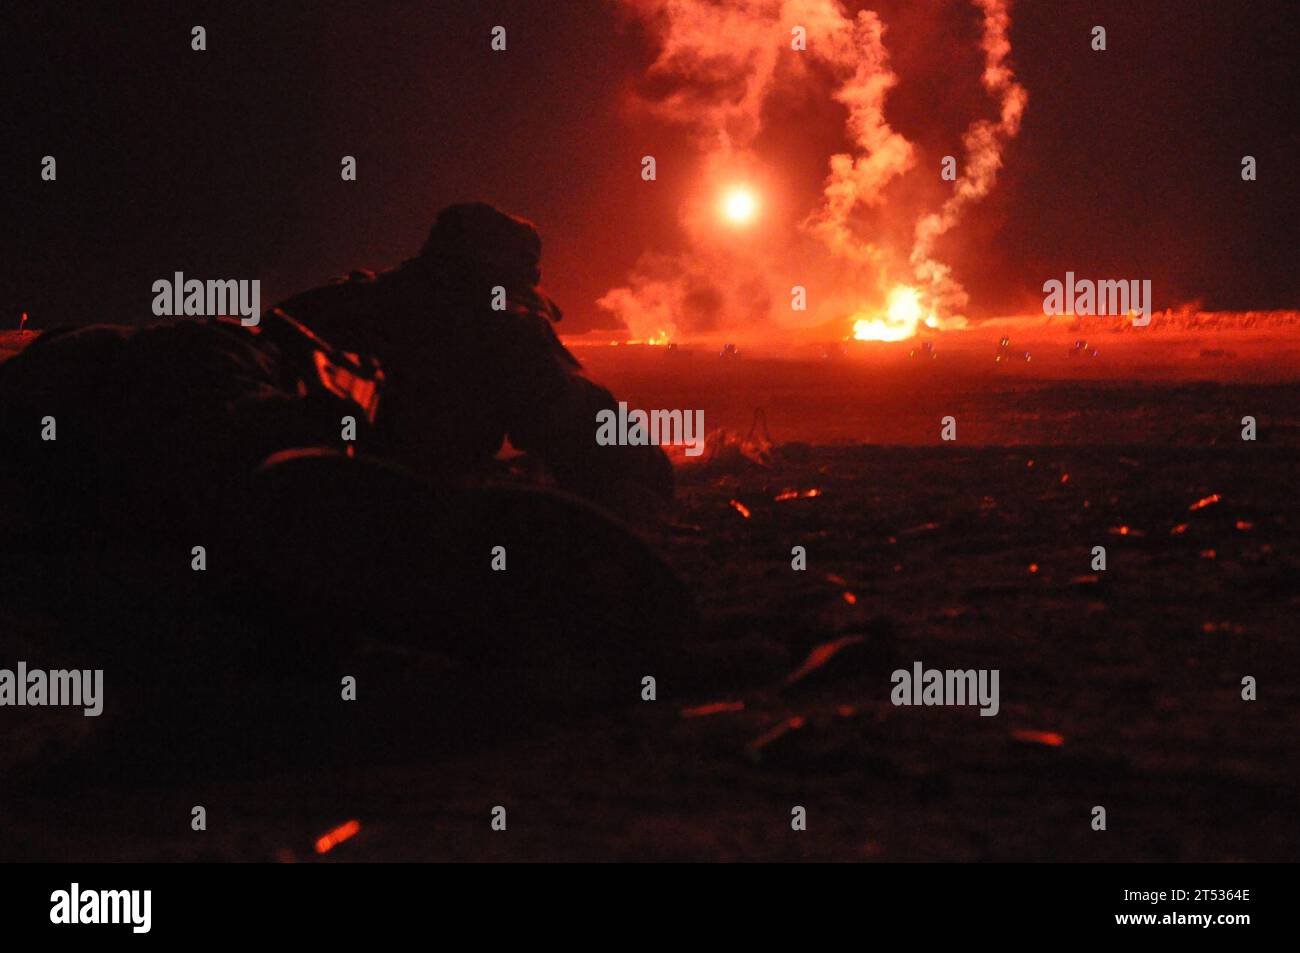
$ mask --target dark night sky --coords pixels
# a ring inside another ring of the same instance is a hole
[[[693,166],[690,140],[682,130],[639,118],[628,102],[653,54],[644,31],[602,0],[429,3],[173,3],[27,5],[5,10],[0,66],[4,133],[0,159],[0,306],[4,323],[26,309],[37,323],[148,320],[153,281],[179,270],[193,277],[261,278],[264,305],[354,267],[386,267],[415,252],[438,206],[479,197],[536,220],[546,241],[544,282],[569,313],[565,329],[577,333],[604,319],[593,300],[620,282],[643,249],[674,245],[677,207]],[[993,197],[973,210],[943,251],[972,295],[972,316],[1037,308],[1041,281],[1072,269],[1084,275],[1152,278],[1158,308],[1197,298],[1209,309],[1300,307],[1296,36],[1300,2],[1020,0],[1013,9],[1012,62],[1031,99]],[[899,82],[889,101],[889,120],[930,155],[940,155],[985,101],[977,89],[976,15],[965,0],[920,4],[878,3]],[[823,107],[783,121],[767,142],[775,153],[799,152],[798,143],[833,143],[843,117]],[[825,175],[825,153],[810,148],[797,172],[812,195]],[[638,159],[648,152],[660,157],[660,181],[641,182]],[[1098,55],[1087,48],[1092,24],[1107,26],[1110,50]],[[509,29],[508,53],[491,52],[488,31],[499,22]],[[338,162],[345,153],[359,158],[358,182],[341,182]],[[1259,182],[1241,182],[1241,155],[1258,157]],[[58,158],[58,183],[39,181],[40,159]],[[208,29],[208,52],[190,51],[190,27]]]

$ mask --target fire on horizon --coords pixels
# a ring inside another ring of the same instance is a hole
[[[894,5],[812,0],[795,10],[779,2],[717,3],[625,0],[625,11],[644,25],[654,59],[643,76],[633,123],[647,116],[687,131],[698,164],[677,213],[682,239],[676,249],[646,247],[622,285],[611,289],[596,303],[628,329],[624,342],[742,341],[765,346],[812,336],[827,341],[904,342],[922,333],[962,329],[993,316],[1041,320],[1049,305],[1037,291],[1044,279],[1035,266],[1013,277],[1015,309],[990,307],[983,257],[989,252],[990,219],[1005,217],[1005,178],[1038,173],[1041,151],[1017,144],[1035,97],[1028,83],[1019,80],[1013,0],[971,0],[904,17]],[[945,111],[954,120],[939,134],[917,123],[915,93],[906,85],[920,78],[930,98],[922,118]],[[1169,310],[1199,313],[1202,302],[1141,275]],[[1096,71],[1115,67],[1093,33],[1079,40]],[[941,35],[946,63],[917,51]],[[804,111],[839,128],[811,135]],[[934,24],[947,17],[974,29],[941,31]],[[1065,237],[1106,232],[1079,222]],[[984,284],[982,300],[966,289],[972,275]],[[778,113],[792,132],[776,129]]]
[[[1292,262],[1300,213],[1289,173],[1297,98],[1291,42],[1300,8],[1283,0],[1209,6],[1190,19],[1179,2],[1071,4],[970,0],[618,0],[592,5],[512,4],[508,53],[479,42],[497,21],[474,5],[383,12],[360,23],[338,11],[265,10],[258,38],[282,53],[254,68],[229,69],[220,103],[206,102],[211,80],[199,67],[233,51],[229,43],[176,61],[156,58],[151,28],[115,32],[105,13],[69,23],[38,3],[15,12],[5,31],[13,75],[37,78],[13,88],[5,115],[14,143],[57,143],[58,181],[41,181],[41,154],[10,149],[8,179],[33,185],[4,192],[4,218],[23,225],[4,234],[6,329],[28,312],[30,330],[100,320],[135,324],[147,318],[149,284],[182,258],[194,272],[262,278],[266,300],[279,300],[358,267],[379,271],[408,258],[439,206],[477,197],[538,223],[547,291],[565,310],[565,339],[765,343],[902,337],[1013,316],[1041,315],[1043,281],[1073,272],[1094,278],[1151,280],[1155,334],[1167,309],[1191,315],[1274,313],[1300,305],[1300,274]],[[211,11],[210,35],[243,36],[239,4]],[[247,125],[257,132],[225,163],[222,130]],[[341,187],[334,165],[361,149],[368,140],[356,182]],[[110,155],[99,149],[106,130],[134,148]],[[78,70],[48,72],[55,56],[79,58]],[[657,158],[658,181],[641,180],[644,156]],[[146,64],[128,83],[119,71],[123,60]],[[790,305],[794,285],[807,289],[806,311]],[[1091,48],[1096,24],[1107,28],[1106,50]],[[498,139],[509,128],[509,149],[475,148]],[[452,36],[447,57],[427,51]]]

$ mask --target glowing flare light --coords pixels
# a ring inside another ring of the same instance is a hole
[[[730,222],[737,225],[746,225],[756,217],[758,210],[758,201],[753,192],[744,187],[735,187],[725,194],[722,201],[722,214]]]

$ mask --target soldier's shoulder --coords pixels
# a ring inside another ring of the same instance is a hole
[[[359,269],[347,274],[330,279],[326,284],[307,289],[277,303],[277,307],[294,316],[300,316],[335,307],[345,307],[374,293],[381,283],[382,274]]]

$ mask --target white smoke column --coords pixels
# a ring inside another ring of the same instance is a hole
[[[927,287],[925,295],[929,305],[947,315],[958,313],[968,303],[968,294],[953,277],[949,267],[933,258],[933,249],[937,239],[957,224],[966,206],[983,198],[995,185],[1005,143],[1017,135],[1027,100],[1026,90],[1016,82],[1006,62],[1012,48],[1008,37],[1010,0],[973,0],[983,13],[983,33],[981,45],[985,55],[985,68],[981,78],[983,86],[1000,104],[999,121],[979,120],[972,123],[963,137],[965,156],[964,172],[955,183],[952,194],[937,212],[924,215],[916,224],[914,245],[909,258],[916,275]]]
[[[824,188],[822,205],[805,222],[803,227],[836,255],[860,265],[879,261],[879,250],[872,243],[857,236],[852,227],[852,215],[859,204],[870,208],[883,202],[882,190],[889,181],[910,169],[915,162],[911,143],[892,129],[884,116],[884,99],[898,79],[889,67],[883,41],[884,26],[874,12],[863,10],[850,20],[835,0],[792,0],[785,9],[795,22],[808,24],[809,51],[828,62],[845,79],[832,97],[848,108],[847,131],[859,154],[837,154],[830,157],[830,172]]]

